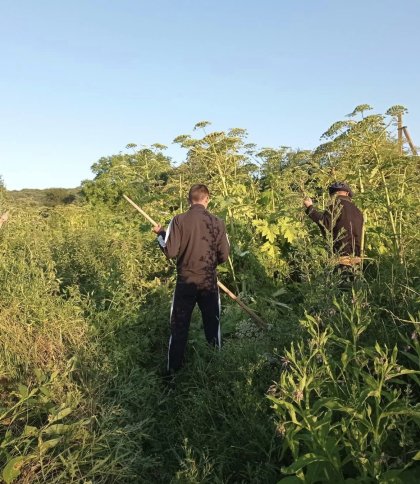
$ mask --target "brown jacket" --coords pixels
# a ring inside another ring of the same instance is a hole
[[[206,210],[202,204],[193,204],[188,211],[174,217],[171,221],[166,231],[161,231],[158,235],[158,244],[168,258],[177,258],[177,269],[178,281],[187,282],[193,282],[206,280],[216,282],[216,266],[226,261],[229,255],[229,245],[224,222]]]
[[[332,234],[334,253],[343,256],[347,255],[360,257],[363,226],[363,216],[361,211],[354,205],[349,197],[341,196],[336,196],[333,201],[325,212],[319,212],[312,205],[305,210],[308,215],[320,228],[325,238],[328,232]]]

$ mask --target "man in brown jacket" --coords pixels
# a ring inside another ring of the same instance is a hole
[[[328,233],[331,238],[333,246],[333,251],[339,258],[339,265],[349,267],[358,265],[361,261],[361,251],[363,228],[363,217],[362,213],[352,202],[352,191],[348,184],[343,182],[335,182],[328,188],[331,199],[331,203],[325,212],[320,212],[315,209],[311,198],[307,198],[303,201],[308,215],[320,228],[322,233],[326,238]]]
[[[174,217],[169,224],[165,232],[160,225],[153,229],[157,235],[159,245],[167,258],[176,258],[177,272],[177,280],[170,315],[171,334],[169,342],[167,371],[173,372],[182,366],[187,340],[192,311],[197,303],[201,311],[206,339],[211,344],[220,348],[221,344],[220,325],[220,297],[217,284],[216,266],[228,260],[229,246],[224,222],[207,211],[209,200],[209,189],[204,185],[198,184],[192,186],[189,192],[190,207],[188,211]]]

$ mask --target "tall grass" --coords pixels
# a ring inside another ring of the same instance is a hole
[[[198,140],[184,135],[178,139],[188,150],[187,163],[172,169],[163,154],[150,150],[104,159],[115,170],[124,162],[131,175],[119,188],[112,171],[97,165],[97,177],[84,188],[90,203],[51,207],[12,204],[1,191],[0,208],[10,208],[10,220],[0,230],[0,472],[5,483],[108,483],[167,482],[190,483],[361,482],[414,482],[418,479],[420,370],[419,323],[418,230],[416,226],[415,158],[396,154],[392,138],[384,135],[381,119],[376,118],[348,124],[351,136],[338,135],[315,153],[267,149],[256,154],[244,141],[244,130],[209,134]],[[206,347],[198,312],[193,315],[185,367],[177,374],[174,388],[163,379],[169,332],[169,311],[174,282],[173,267],[162,258],[149,227],[118,199],[119,190],[132,188],[147,159],[147,185],[141,185],[136,200],[164,222],[185,207],[180,194],[191,182],[208,180],[214,193],[212,210],[228,218],[232,233],[232,266],[221,268],[220,277],[268,322],[265,328],[257,327],[233,302],[223,298],[222,326],[225,346],[218,352]],[[301,207],[300,192],[313,190],[319,205],[326,203],[321,190],[334,173],[355,183],[359,190],[357,201],[367,214],[365,268],[354,277],[341,278],[317,229],[306,220]],[[164,191],[166,204],[157,195]]]

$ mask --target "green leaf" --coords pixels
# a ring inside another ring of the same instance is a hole
[[[71,408],[67,407],[62,410],[55,415],[52,415],[50,418],[50,422],[56,422],[63,419],[64,418],[70,414],[74,410]]]
[[[289,217],[283,217],[279,222],[279,227],[282,235],[289,243],[293,243],[298,237],[300,232],[300,228],[298,224],[294,220]]]
[[[71,425],[59,424],[53,424],[55,425],[51,425],[44,430],[43,433],[47,435],[62,435],[70,431],[72,427]]]
[[[261,247],[261,252],[268,254],[271,258],[275,258],[277,253],[276,251],[276,247],[272,244],[269,242],[265,242]]]
[[[20,384],[18,386],[19,395],[23,398],[25,398],[27,397],[29,393],[28,391],[28,387],[24,385]]]
[[[355,408],[341,404],[339,401],[331,399],[326,399],[326,401],[322,404],[326,407],[332,410],[337,410],[345,413],[353,417],[357,418],[361,418],[361,416],[357,411]]]
[[[51,393],[47,386],[41,386],[40,389],[41,392],[44,396],[49,397],[51,396]]]
[[[59,438],[47,440],[48,441],[41,441],[38,446],[40,452],[43,453],[55,447],[60,443],[61,439],[61,437],[59,437]]]
[[[38,434],[38,428],[33,426],[26,425],[22,433],[23,436],[37,436]]]
[[[43,383],[45,380],[45,375],[41,369],[37,368],[35,368],[34,373],[39,383]]]
[[[326,461],[325,457],[312,453],[308,453],[298,458],[294,463],[287,467],[282,468],[282,472],[286,474],[291,474],[296,473],[301,470],[305,467],[313,463],[318,462],[324,462]]]
[[[408,358],[413,362],[418,365],[419,363],[419,359],[417,355],[414,355],[410,353],[403,351],[401,353]]]
[[[296,476],[288,476],[286,477],[281,479],[281,484],[300,484],[305,481]]]
[[[397,403],[395,406],[391,407],[391,409],[381,413],[379,416],[379,420],[383,419],[384,418],[393,416],[398,415],[406,415],[415,418],[420,418],[420,410],[413,409],[408,407],[402,403]]]
[[[3,470],[2,475],[3,479],[6,484],[10,484],[20,475],[21,469],[25,462],[26,458],[25,456],[19,456],[10,460],[6,465]]]
[[[420,451],[419,451],[414,455],[413,460],[420,460]]]
[[[284,400],[278,399],[274,397],[268,395],[268,399],[272,401],[283,409],[286,409],[289,413],[291,419],[294,424],[300,426],[301,424],[297,419],[296,414],[300,415],[301,417],[298,407],[296,407],[291,403]]]

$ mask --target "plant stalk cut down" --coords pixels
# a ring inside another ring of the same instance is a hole
[[[264,327],[266,324],[262,319],[239,298],[233,293],[223,284],[218,280],[217,284],[220,289],[224,292],[233,300],[250,316],[257,322],[260,327]],[[127,196],[123,193],[123,198],[129,203],[141,214],[155,227],[159,224],[152,219],[149,215]]]

